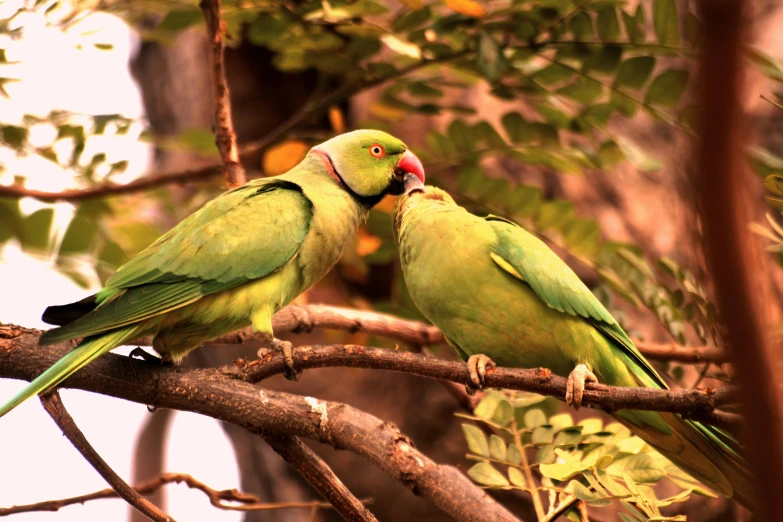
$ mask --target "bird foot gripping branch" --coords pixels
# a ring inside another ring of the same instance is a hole
[[[283,374],[285,378],[292,381],[296,381],[300,378],[302,371],[295,368],[293,357],[293,346],[291,342],[278,339],[265,334],[258,333],[255,338],[262,343],[262,347],[259,351],[259,358],[262,354],[262,352],[269,349],[282,352],[285,366],[285,370]]]
[[[476,391],[484,389],[485,381],[488,368],[493,368],[497,365],[489,357],[483,354],[476,354],[469,357],[467,364],[470,376],[470,382],[465,384],[466,393],[470,396],[475,395]]]
[[[583,364],[578,364],[569,375],[567,380],[566,399],[567,404],[577,410],[581,407],[586,382],[598,383],[598,380],[594,373]]]

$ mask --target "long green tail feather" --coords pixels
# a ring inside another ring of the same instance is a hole
[[[103,334],[84,339],[80,344],[40,375],[0,408],[0,418],[6,414],[26,400],[57,385],[81,368],[87,365],[94,359],[118,346],[135,336],[140,326],[133,325]]]

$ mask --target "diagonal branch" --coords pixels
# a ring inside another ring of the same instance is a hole
[[[220,14],[220,0],[202,0],[199,5],[204,15],[210,46],[210,59],[214,109],[215,141],[220,154],[224,170],[226,184],[231,188],[244,184],[246,180],[244,169],[240,163],[235,131],[232,122],[230,93],[225,73],[223,27]]]
[[[54,391],[40,397],[42,405],[72,444],[109,484],[115,492],[132,506],[156,522],[175,522],[173,518],[166,514],[143,497],[119,477],[91,446],[70,415],[65,408],[57,391]]]
[[[271,503],[263,502],[261,498],[255,495],[240,492],[235,489],[225,490],[216,490],[186,474],[178,473],[162,473],[132,488],[141,495],[148,495],[157,491],[167,484],[173,483],[177,484],[182,483],[193,489],[199,490],[206,494],[212,505],[220,509],[236,511],[260,511],[303,508],[317,508],[328,509],[332,507],[331,503],[314,501],[306,502],[281,502]],[[64,507],[77,504],[83,504],[88,501],[103,499],[118,498],[119,496],[115,490],[109,488],[100,491],[68,498],[15,506],[0,509],[0,517],[27,512],[58,511]]]
[[[454,467],[439,465],[414,448],[412,441],[391,424],[347,405],[258,388],[251,384],[226,375],[215,369],[191,369],[167,367],[108,353],[77,372],[65,382],[69,386],[148,405],[195,412],[238,425],[256,433],[272,436],[291,436],[307,438],[360,455],[459,522],[490,520],[501,522],[517,522],[516,518]],[[30,380],[57,361],[74,346],[68,342],[47,346],[37,346],[40,332],[9,325],[0,326],[0,376]]]
[[[374,516],[348,489],[321,458],[317,455],[297,437],[278,437],[266,436],[265,440],[283,459],[291,465],[317,490],[327,499],[338,513],[346,520],[350,522],[378,522]]]

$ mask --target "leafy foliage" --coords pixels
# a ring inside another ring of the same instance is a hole
[[[370,109],[371,119],[357,125],[383,128],[414,115],[444,115],[451,121],[442,132],[432,132],[417,153],[424,158],[430,179],[451,191],[473,211],[488,211],[518,221],[597,272],[603,285],[595,291],[607,301],[612,294],[650,309],[677,342],[722,343],[715,312],[702,283],[671,259],[649,260],[641,246],[604,241],[598,223],[577,213],[570,201],[551,199],[537,186],[486,174],[492,160],[553,175],[598,171],[607,172],[624,163],[648,173],[660,169],[662,164],[640,145],[613,131],[616,122],[644,116],[694,133],[695,108],[686,100],[693,58],[698,53],[700,21],[693,13],[681,11],[676,0],[657,0],[639,3],[622,0],[556,0],[487,4],[469,0],[404,0],[400,10],[375,0],[309,0],[298,2],[226,0],[222,2],[228,45],[247,43],[268,49],[278,70],[289,72],[312,70],[319,74],[319,87],[306,108],[309,119],[328,112],[336,133],[345,129],[344,119],[336,106],[359,93],[379,86],[382,91]],[[109,161],[101,151],[87,154],[87,144],[94,135],[126,132],[135,123],[120,115],[76,115],[58,111],[45,118],[0,123],[0,144],[20,155],[39,155],[63,167],[80,187],[113,180],[127,165]],[[106,228],[118,206],[114,201],[77,211],[61,247],[41,216],[35,239],[24,233],[25,217],[14,202],[3,202],[0,211],[9,217],[0,231],[0,241],[17,240],[31,251],[43,249],[58,257],[57,265],[76,278],[77,271],[67,268],[75,258],[97,259],[95,268],[102,276],[153,239],[156,225],[138,220],[133,233],[137,243],[110,240],[117,232]],[[52,1],[27,2],[0,22],[0,32],[14,39],[24,36],[24,13],[43,13],[50,24],[64,29],[96,9],[122,17],[145,39],[168,43],[184,31],[204,26],[198,2],[110,1],[79,3],[70,11]],[[374,265],[393,263],[395,253],[389,231],[389,203],[375,211],[343,263],[348,278],[361,283]],[[191,129],[164,139],[145,133],[140,138],[163,148],[180,148],[214,158],[214,146],[208,129]],[[266,153],[262,166],[269,173],[281,172],[317,139],[288,136]],[[508,109],[497,118],[484,118],[465,93],[480,84]],[[748,60],[771,79],[783,80],[781,62],[757,49],[748,49]],[[749,150],[751,163],[766,175],[780,171],[782,162],[767,151]],[[51,145],[31,145],[30,129],[37,125],[53,125],[57,134]],[[401,313],[415,314],[400,280],[395,305],[380,304]],[[172,207],[162,192],[154,194],[177,215],[192,209]],[[0,49],[0,63],[8,62],[6,49]],[[0,78],[2,88],[15,78]],[[13,173],[22,183],[25,172]]]
[[[620,515],[624,521],[644,521],[685,520],[683,516],[666,517],[661,514],[660,508],[686,501],[692,493],[714,496],[696,481],[676,467],[619,423],[604,424],[600,418],[591,418],[575,423],[570,414],[552,414],[549,399],[530,393],[489,391],[470,415],[459,415],[476,423],[462,425],[469,453],[466,458],[477,462],[466,472],[473,481],[485,488],[515,490],[538,495],[546,493],[550,500],[549,512],[556,512],[578,521],[575,504],[580,501],[593,508],[602,508],[618,501],[624,510]],[[657,497],[653,487],[665,478],[683,490],[676,495],[662,500]]]

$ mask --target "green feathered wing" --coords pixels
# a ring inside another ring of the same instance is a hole
[[[625,332],[595,296],[578,277],[556,254],[537,238],[511,222],[494,216],[488,216],[487,221],[495,233],[497,239],[491,256],[498,266],[531,288],[545,305],[560,312],[582,318],[593,326],[610,342],[618,362],[626,365],[636,379],[636,383],[622,382],[604,382],[608,384],[626,386],[643,386],[669,389],[665,382],[638,350]],[[728,434],[719,429],[667,413],[621,410],[613,415],[632,431],[702,482],[728,496],[734,496],[747,505],[751,503],[752,480],[744,460],[739,454],[737,442]]]
[[[54,386],[97,357],[123,343],[145,333],[145,322],[196,302],[203,297],[232,289],[274,273],[295,257],[309,230],[314,207],[296,183],[279,179],[269,178],[251,182],[224,194],[187,218],[119,269],[95,297],[93,310],[72,322],[44,333],[39,342],[43,345],[84,337],[82,343],[32,382],[0,409],[0,417],[25,400]]]
[[[297,252],[308,232],[313,210],[311,203],[293,182],[271,179],[247,184],[223,195],[183,221],[119,269],[96,296],[97,308],[92,312],[62,327],[47,331],[42,335],[40,344],[45,345],[80,337],[86,337],[145,320],[193,303],[203,297],[230,289],[273,273],[287,263]]]

